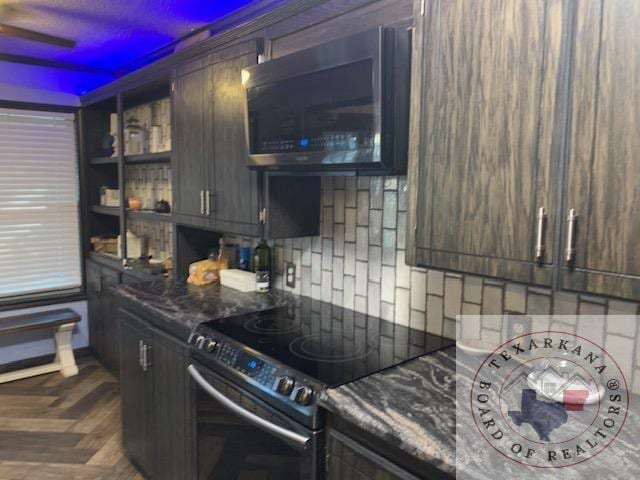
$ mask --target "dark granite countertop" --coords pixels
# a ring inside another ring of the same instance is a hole
[[[136,306],[154,314],[150,320],[157,326],[185,340],[193,329],[201,322],[225,318],[240,314],[261,311],[283,306],[295,300],[295,297],[285,292],[275,290],[265,294],[245,293],[215,284],[202,287],[193,286],[182,282],[167,279],[154,282],[131,285],[123,284],[113,288],[118,296]]]
[[[455,428],[456,424],[455,405],[455,347],[449,347],[442,350],[325,392],[320,396],[320,404],[328,410],[420,460],[428,463],[446,473],[455,474]]]

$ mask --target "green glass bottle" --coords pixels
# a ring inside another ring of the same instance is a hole
[[[261,239],[258,244],[255,250],[256,287],[257,292],[262,293],[268,292],[270,288],[271,264],[271,249],[265,239]]]

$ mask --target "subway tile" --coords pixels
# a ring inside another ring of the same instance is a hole
[[[358,177],[357,178],[357,189],[360,190],[366,190],[368,191],[370,187],[370,177],[366,176],[360,176]]]
[[[407,210],[407,180],[406,176],[402,176],[398,178],[398,210],[403,212]]]
[[[469,339],[481,339],[481,326],[480,305],[468,303],[463,303],[463,315],[467,315],[461,319],[460,326],[461,331],[460,334],[460,338]]]
[[[301,291],[301,295],[309,297],[311,294],[311,268],[307,266],[302,266],[300,270],[301,270],[301,282],[300,280],[301,288],[300,286]]]
[[[322,231],[322,236],[325,238],[333,238],[333,225],[334,227],[333,214],[334,212],[332,207],[323,207]]]
[[[282,257],[285,262],[290,261],[292,261],[292,240],[290,239],[285,239],[283,250],[283,257]]]
[[[368,229],[365,227],[358,227],[356,234],[356,258],[359,260],[368,260]]]
[[[483,313],[481,321],[482,321],[482,328],[485,329],[500,331],[502,330],[502,324],[503,316],[499,314],[487,314]]]
[[[634,351],[635,343],[633,339],[615,335],[607,334],[604,347],[607,352],[612,352],[626,379],[630,379],[633,373],[634,361]]]
[[[345,255],[344,256],[344,271],[345,275],[355,275],[356,254],[355,253],[355,243],[345,243],[344,250]]]
[[[313,252],[312,257],[312,265],[311,269],[312,275],[312,283],[316,284],[320,284],[322,279],[322,255]]]
[[[345,182],[345,207],[356,207],[356,194],[357,188],[356,181],[356,177],[346,177]]]
[[[340,307],[343,303],[343,291],[334,289],[332,293],[332,299],[331,303],[334,305],[340,305]]]
[[[366,297],[357,295],[355,296],[354,309],[355,311],[361,313],[366,314],[367,312],[367,301]]]
[[[335,256],[344,256],[344,225],[336,224],[334,227],[334,232],[333,245],[334,249],[333,254]]]
[[[333,290],[343,290],[344,262],[343,258],[339,257],[333,257],[333,265],[332,269],[333,277]],[[337,303],[341,304],[342,302]]]
[[[332,272],[328,271],[322,271],[322,301],[325,302],[330,303],[332,299]]]
[[[550,297],[547,295],[542,295],[534,293],[530,291],[527,298],[527,309],[526,313],[532,315],[548,315],[550,312]]]
[[[512,284],[507,284],[505,292],[505,298],[504,300],[505,304],[504,309],[511,312],[524,313],[526,310],[526,287],[522,285]]]
[[[334,183],[333,188],[334,186],[334,190],[344,190],[345,188],[346,181],[344,180],[348,177],[339,176],[337,176],[333,178]]]
[[[426,309],[426,293],[427,275],[425,271],[413,270],[411,273],[411,309],[425,312]]]
[[[356,295],[365,296],[367,295],[368,269],[367,262],[356,261],[356,272],[355,276],[356,282],[356,287],[355,289]]]
[[[316,237],[312,237],[312,252],[315,253],[322,253],[322,237],[320,236],[314,236]]]
[[[277,246],[274,250],[274,260],[273,258],[275,274],[276,273],[280,274],[284,272],[283,271],[284,260],[283,255],[283,247],[279,247]]]
[[[502,299],[503,295],[503,289],[499,287],[485,284],[483,291],[482,312],[483,315],[501,315],[503,311]]]
[[[579,306],[579,315],[604,315],[605,311],[605,305],[590,302],[580,301]]]
[[[397,249],[405,249],[406,245],[406,222],[407,216],[406,212],[398,212],[397,223],[397,228],[396,232],[397,238]]]
[[[461,313],[462,293],[462,278],[453,277],[446,275],[444,282],[444,316],[450,318],[454,318]]]
[[[427,275],[427,293],[436,295],[444,296],[444,274],[442,271],[434,270],[428,270]]]
[[[370,246],[369,249],[369,279],[375,282],[380,282],[382,261],[381,254],[382,256],[381,247],[374,246]]]
[[[311,266],[311,257],[312,253],[311,246],[311,237],[306,237],[302,239],[302,245],[301,266]]]
[[[386,228],[397,228],[397,192],[391,191],[385,191],[384,193],[383,226]]]
[[[401,288],[396,288],[395,315],[395,323],[405,326],[409,326],[410,316],[410,294],[408,290]]]
[[[598,345],[604,345],[605,336],[604,327],[604,318],[602,315],[592,314],[585,314],[583,315],[579,315],[577,325],[576,334],[580,336],[588,339]]]
[[[322,269],[331,271],[332,267],[333,247],[333,240],[329,239],[322,239]]]
[[[311,297],[315,300],[321,300],[322,298],[322,289],[321,285],[317,284],[312,284],[311,292]]]
[[[370,210],[369,214],[369,244],[373,245],[382,246],[382,210]]]
[[[396,285],[403,288],[410,288],[410,280],[411,268],[405,262],[405,250],[398,250],[396,253]]]
[[[608,333],[617,334],[629,337],[635,337],[637,333],[637,325],[639,318],[633,314],[626,314],[628,315],[611,313],[607,315],[606,324],[606,329]]]
[[[367,310],[368,314],[379,318],[380,312],[380,283],[374,282],[368,282],[367,303]]]
[[[345,190],[334,190],[334,223],[345,223]]]
[[[464,301],[469,302],[480,304],[482,301],[482,297],[483,279],[480,277],[465,275],[464,280]]]
[[[397,190],[398,188],[398,177],[396,176],[386,176],[384,180],[384,190]]]
[[[392,229],[384,229],[382,236],[382,263],[385,265],[394,266],[396,259],[396,231]]]
[[[396,284],[395,279],[395,269],[392,267],[384,266],[382,267],[381,288],[381,299],[386,302],[393,303],[395,302],[395,288]]]
[[[381,210],[383,205],[383,177],[379,176],[370,177],[370,209],[377,209]]]
[[[349,309],[353,310],[354,306],[355,298],[355,277],[350,275],[346,275],[343,280],[343,307]]]
[[[443,325],[442,336],[443,336],[449,339],[456,339],[456,321],[449,319],[444,319],[443,321]]]
[[[571,315],[575,316],[577,314],[578,298],[577,294],[564,292],[558,292],[554,295],[553,302],[553,313],[557,315]]]
[[[347,208],[345,211],[345,241],[351,241],[355,242],[356,238],[356,208]]]
[[[426,314],[424,311],[410,310],[410,319],[409,326],[414,329],[421,331],[426,331]]]
[[[464,302],[462,304],[462,315],[480,315],[481,313],[481,309],[480,305],[472,303]]]
[[[613,315],[636,315],[638,312],[638,304],[630,302],[617,300],[610,300],[608,306],[608,314]]]
[[[389,303],[382,301],[380,305],[380,318],[387,321],[392,322],[394,321],[395,313],[395,306],[393,303]]]
[[[426,326],[427,332],[435,334],[441,334],[444,316],[443,315],[443,298],[435,295],[428,295],[427,298]]]
[[[357,209],[356,224],[359,226],[368,226],[369,218],[369,191],[358,191],[357,196]]]

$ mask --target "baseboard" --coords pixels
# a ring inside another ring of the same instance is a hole
[[[53,362],[55,355],[54,353],[40,356],[11,362],[0,366],[0,373],[5,373],[45,364]],[[91,354],[90,347],[82,347],[74,350],[74,355],[77,359]]]

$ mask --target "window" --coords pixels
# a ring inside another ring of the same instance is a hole
[[[69,113],[41,112],[0,108],[0,303],[21,297],[78,291],[82,284],[80,246],[78,167],[74,115]]]

